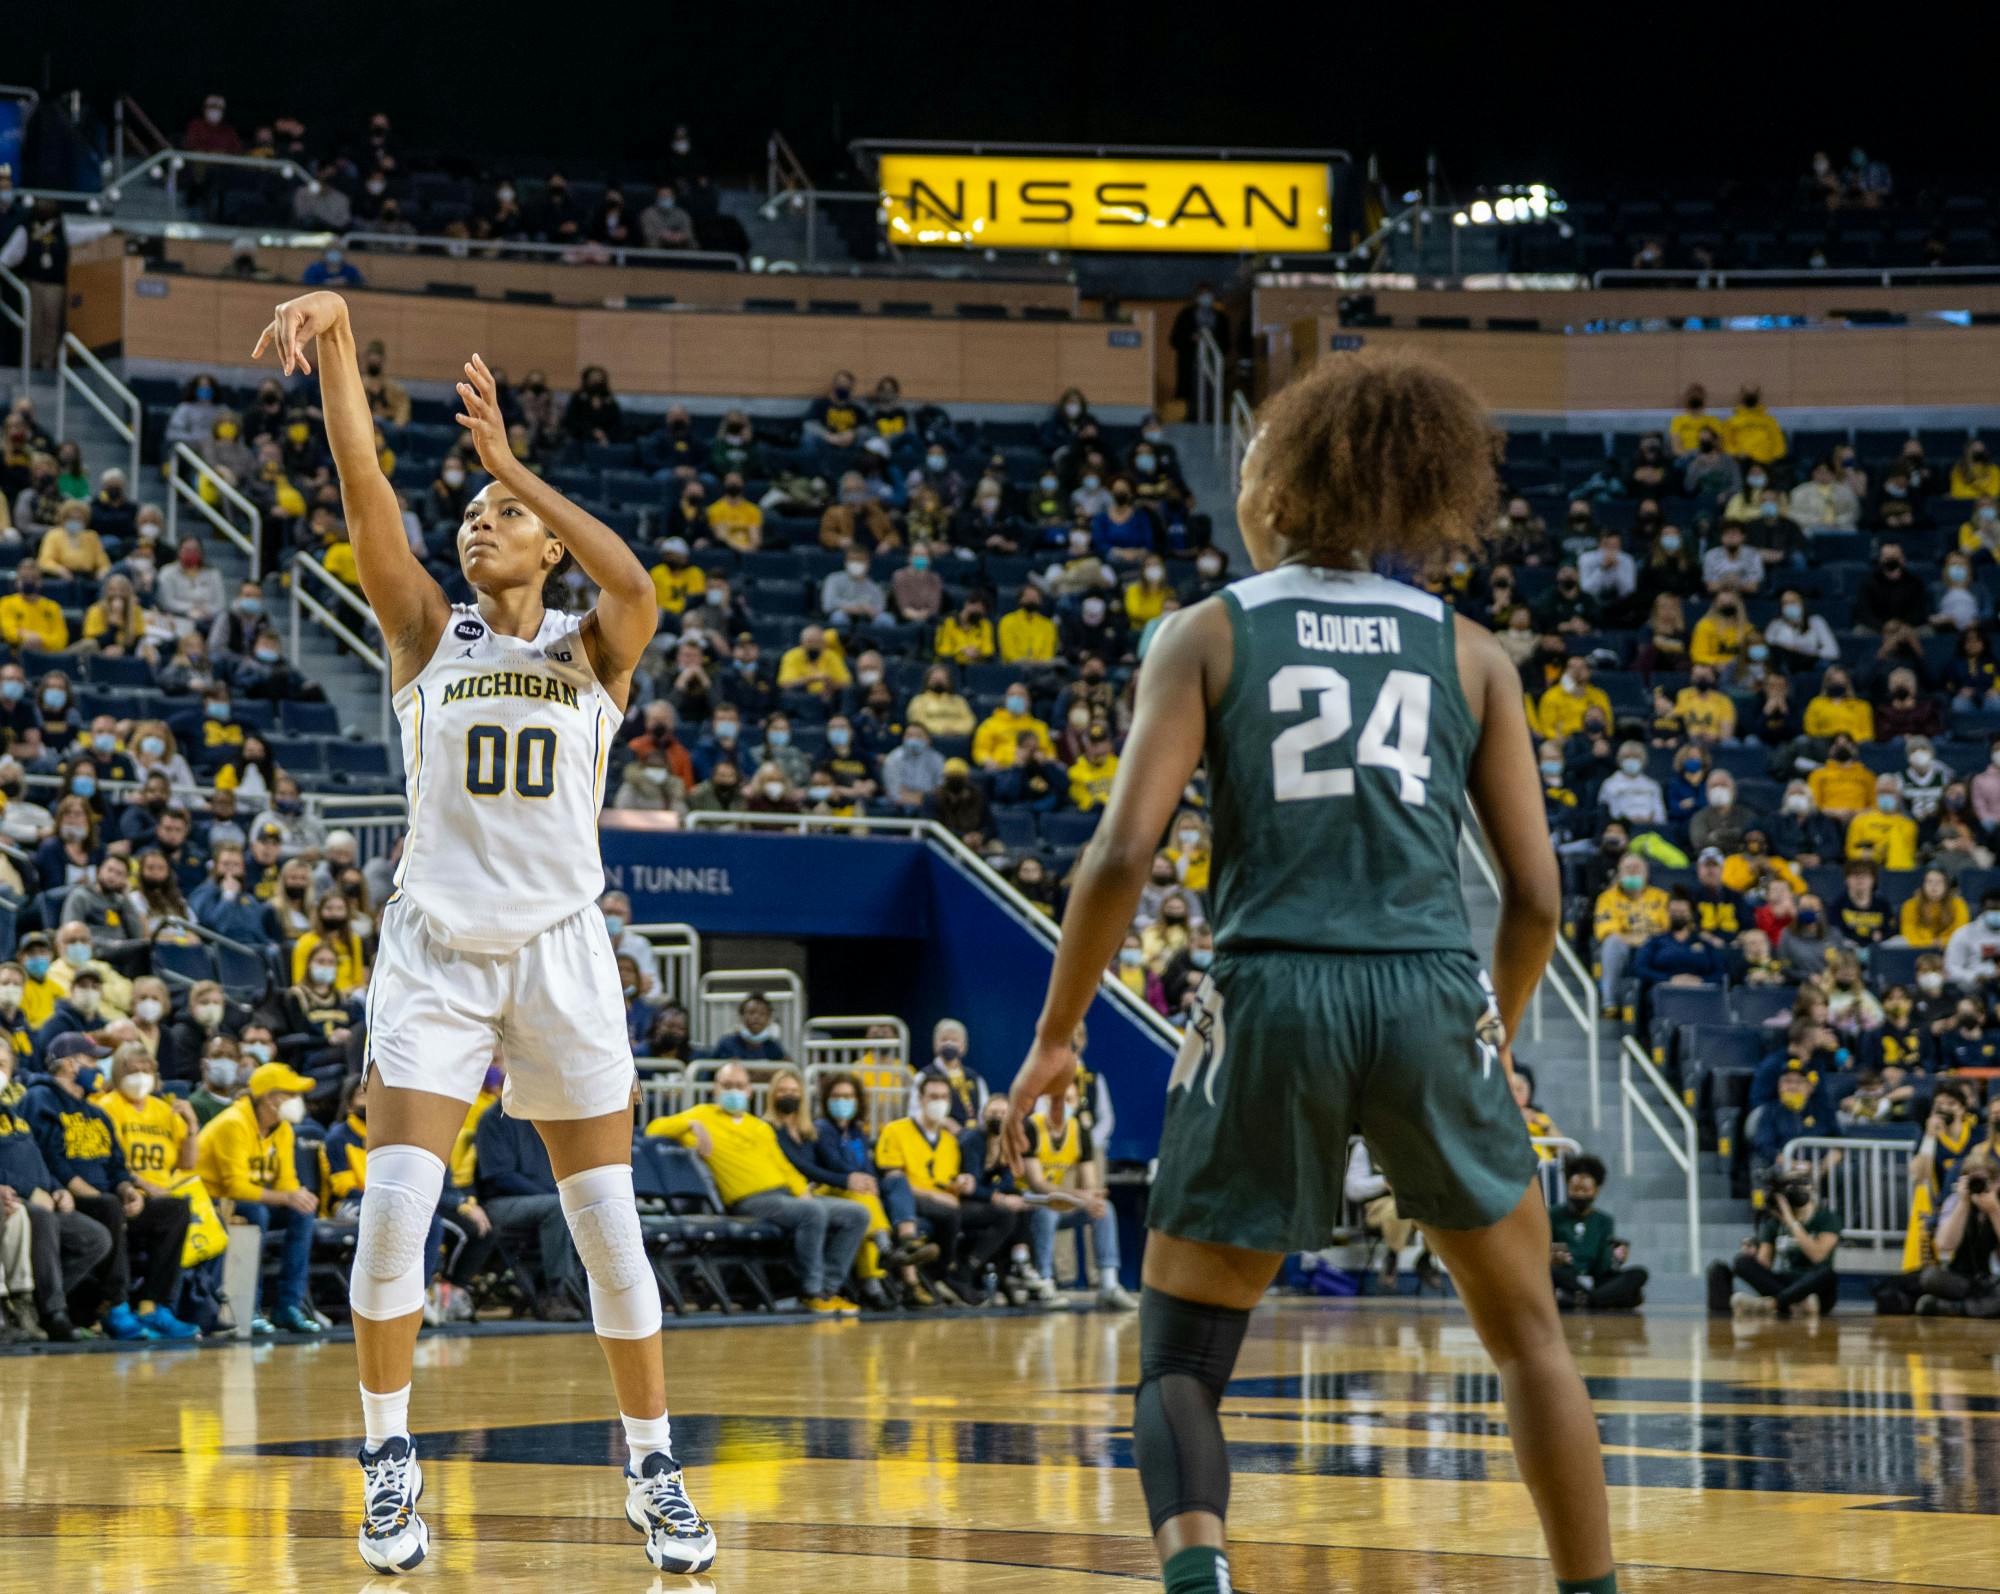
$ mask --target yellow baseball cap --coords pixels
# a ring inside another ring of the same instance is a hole
[[[275,1091],[306,1093],[314,1089],[317,1081],[280,1062],[273,1061],[260,1065],[250,1075],[248,1088],[251,1095],[260,1096]]]

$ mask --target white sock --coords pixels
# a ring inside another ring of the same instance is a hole
[[[411,1387],[406,1383],[401,1389],[390,1393],[375,1393],[362,1386],[360,1390],[364,1418],[367,1447],[372,1450],[378,1449],[391,1438],[408,1436],[407,1418]]]
[[[1028,1263],[1030,1259],[1030,1250],[1025,1244],[1017,1244],[1011,1248],[1010,1259],[1013,1263],[1019,1265]]]
[[[636,1473],[647,1456],[657,1452],[672,1453],[670,1415],[664,1412],[656,1418],[638,1418],[620,1413],[628,1444],[632,1468]]]

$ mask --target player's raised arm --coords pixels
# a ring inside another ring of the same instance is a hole
[[[1501,885],[1501,901],[1493,948],[1491,971],[1509,1047],[1553,949],[1560,916],[1560,880],[1541,797],[1533,747],[1521,709],[1518,673],[1489,632],[1461,618],[1457,623],[1461,676],[1468,701],[1480,719],[1480,736],[1467,774],[1468,796],[1490,842]]]
[[[399,686],[420,671],[434,649],[450,609],[443,591],[415,557],[409,545],[393,489],[381,469],[375,446],[375,423],[363,388],[347,306],[337,293],[317,291],[280,303],[253,351],[253,359],[274,350],[284,374],[313,373],[313,352],[318,356],[324,423],[341,486],[344,514],[362,588],[391,651],[395,684]]]
[[[563,544],[601,593],[597,608],[581,627],[583,643],[600,681],[622,704],[631,672],[658,628],[659,611],[651,578],[622,537],[526,468],[513,454],[499,408],[495,379],[478,353],[465,365],[466,377],[457,387],[466,411],[456,418],[474,439],[482,465],[506,491],[521,501]]]
[[[1167,621],[1155,638],[1140,674],[1135,715],[1105,813],[1078,864],[1034,1044],[1011,1089],[1007,1141],[1010,1159],[1018,1172],[1028,1152],[1025,1125],[1041,1094],[1059,1100],[1075,1061],[1070,1042],[1132,920],[1159,843],[1200,760],[1204,746],[1211,661],[1229,659],[1232,633],[1220,601],[1211,600]]]

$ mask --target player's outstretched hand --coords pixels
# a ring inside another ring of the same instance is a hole
[[[283,375],[289,376],[297,372],[312,375],[312,367],[306,349],[313,339],[343,323],[348,313],[344,298],[330,291],[318,290],[280,303],[253,350],[253,359],[261,358],[269,347],[277,353]]]
[[[500,410],[495,379],[480,355],[475,352],[464,368],[467,380],[459,382],[456,389],[465,407],[464,412],[455,417],[459,425],[471,434],[483,468],[496,478],[516,463],[507,438],[507,429]]]
[[[1052,1111],[1059,1115],[1064,1096],[1076,1071],[1075,1051],[1067,1042],[1055,1043],[1037,1041],[1026,1056],[1009,1091],[1008,1113],[1003,1132],[1003,1146],[1010,1168],[1020,1177],[1029,1148],[1027,1125],[1038,1099],[1045,1094],[1050,1097]]]

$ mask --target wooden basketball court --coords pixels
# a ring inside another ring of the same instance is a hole
[[[405,1586],[439,1591],[880,1590],[1022,1594],[1156,1586],[1128,1430],[1139,1337],[1135,1315],[1054,1315],[674,1329],[665,1339],[678,1450],[723,1551],[705,1579],[656,1578],[621,1514],[623,1441],[595,1341],[577,1332],[424,1338],[412,1417],[424,1463],[433,1554]],[[2000,1589],[2000,1335],[1991,1324],[1839,1315],[1822,1324],[1735,1325],[1671,1307],[1635,1319],[1576,1318],[1569,1328],[1601,1418],[1624,1587],[1642,1594],[1854,1594],[1902,1588]],[[387,1589],[355,1556],[359,1418],[351,1347],[328,1344],[0,1357],[0,1589],[49,1594]],[[1551,1586],[1530,1504],[1513,1471],[1497,1383],[1455,1306],[1282,1301],[1257,1314],[1223,1412],[1234,1459],[1234,1580],[1248,1594],[1546,1593]]]

